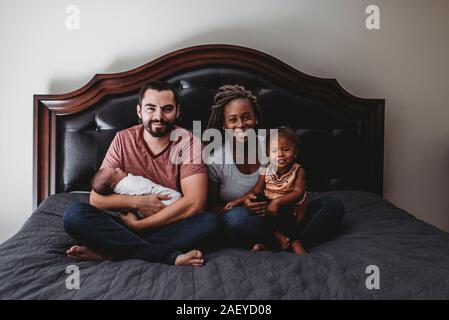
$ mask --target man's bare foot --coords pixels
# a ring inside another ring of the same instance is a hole
[[[257,243],[252,247],[251,251],[255,252],[258,251],[262,251],[266,250],[265,246],[263,244]]]
[[[290,245],[289,238],[277,230],[275,232],[275,236],[278,241],[280,248],[285,251],[286,250],[287,250]]]
[[[77,260],[99,261],[109,260],[108,259],[108,257],[102,255],[92,250],[86,246],[80,245],[75,245],[66,251],[67,256]]]
[[[308,254],[306,250],[304,248],[300,240],[296,240],[292,242],[291,245],[293,252],[299,255],[306,255]]]
[[[187,252],[188,253],[178,255],[175,261],[175,265],[178,266],[202,266],[204,263],[204,258],[202,253],[198,250],[194,250]]]

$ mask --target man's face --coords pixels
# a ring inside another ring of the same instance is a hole
[[[179,114],[179,111],[176,105],[173,92],[168,90],[160,91],[150,89],[145,92],[144,98],[142,100],[142,106],[138,105],[137,108],[137,113],[143,124],[146,131],[154,137],[162,137],[170,133],[176,121]]]

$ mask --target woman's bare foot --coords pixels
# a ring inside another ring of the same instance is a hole
[[[306,255],[308,254],[304,248],[300,240],[296,240],[291,243],[291,247],[294,253],[298,254],[299,255]]]
[[[275,232],[275,236],[278,241],[279,244],[281,249],[285,251],[286,250],[287,250],[290,245],[289,238],[277,230]]]
[[[251,251],[255,252],[258,251],[262,251],[266,250],[265,246],[263,244],[257,243],[252,247]]]
[[[66,251],[67,256],[75,259],[76,260],[100,261],[108,260],[108,257],[102,255],[92,250],[86,246],[80,245],[75,245]]]
[[[175,261],[175,265],[178,266],[201,266],[204,264],[204,260],[203,255],[199,250],[194,250],[187,252],[188,253],[178,255]]]

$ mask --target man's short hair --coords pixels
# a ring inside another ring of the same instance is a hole
[[[142,101],[144,97],[147,90],[155,90],[159,92],[164,91],[170,91],[173,93],[175,102],[177,108],[178,106],[178,98],[177,89],[171,84],[165,81],[151,81],[142,86],[139,93],[139,105],[142,106]]]

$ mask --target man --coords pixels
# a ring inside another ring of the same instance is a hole
[[[169,264],[201,266],[204,262],[202,252],[195,249],[184,254],[180,252],[190,250],[210,240],[218,231],[218,216],[211,212],[202,212],[206,207],[207,187],[207,169],[201,158],[201,148],[191,161],[175,164],[170,157],[171,151],[178,150],[180,142],[170,140],[170,135],[174,129],[181,130],[191,138],[187,152],[194,151],[193,144],[201,142],[189,132],[174,125],[180,113],[175,90],[167,82],[153,81],[142,88],[139,94],[139,102],[137,106],[137,114],[142,123],[117,133],[107,152],[101,167],[121,168],[124,172],[145,177],[161,185],[181,192],[183,196],[171,205],[166,207],[160,202],[168,196],[156,195],[132,196],[115,194],[103,196],[91,190],[90,205],[76,202],[64,213],[64,229],[83,245],[73,246],[66,252],[68,256],[81,260],[126,259],[140,259],[152,262],[161,262]],[[116,210],[122,212],[118,220],[101,210]],[[133,212],[138,211],[145,217],[139,221]]]

